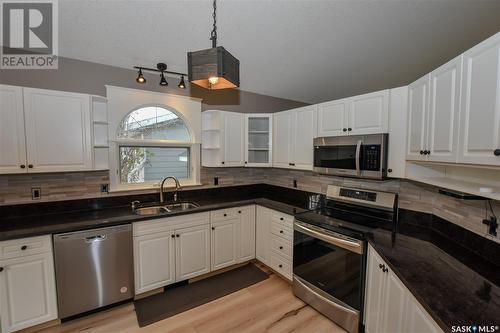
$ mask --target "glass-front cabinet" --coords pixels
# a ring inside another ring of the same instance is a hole
[[[246,135],[245,142],[245,166],[264,167],[268,167],[272,166],[272,118],[273,120],[272,114],[247,114],[245,117],[245,131]]]

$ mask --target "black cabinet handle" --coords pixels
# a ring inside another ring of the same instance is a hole
[[[420,150],[420,155],[423,155],[424,153],[424,151],[422,150]]]
[[[215,230],[215,227],[211,227],[212,230]]]
[[[240,215],[242,213],[240,209],[238,212]]]
[[[244,164],[247,164],[249,162],[245,161]]]
[[[34,165],[30,164],[29,163],[28,168],[33,168],[33,166]]]
[[[222,215],[225,217],[228,215],[225,213]]]
[[[384,273],[387,273],[388,271],[388,269],[384,267],[383,269],[382,269]]]
[[[282,217],[280,217],[280,220],[284,220],[284,218]]]
[[[389,172],[387,173],[392,173],[394,171],[391,169],[386,170]]]
[[[346,132],[347,130],[347,128],[343,128],[343,132]]]
[[[279,249],[282,250],[283,248],[283,246],[280,246]]]
[[[221,164],[225,164],[224,160],[223,162],[222,160]]]
[[[295,166],[295,163],[290,163],[290,166]]]
[[[180,237],[180,235],[178,234],[176,234],[176,237]]]
[[[283,234],[283,230],[280,230],[280,233]]]
[[[1,272],[5,269],[3,267],[0,267],[0,272]]]
[[[27,249],[27,247],[28,246],[24,245],[21,247],[21,251],[22,249],[23,251]]]
[[[279,264],[279,268],[282,268],[284,266],[281,264]]]
[[[23,164],[21,165],[20,166],[21,169],[25,169],[27,167]]]
[[[379,264],[379,268],[381,269],[385,266],[383,264]]]
[[[495,157],[496,156],[500,156],[500,149],[495,149],[494,152]]]
[[[348,128],[348,131],[352,131],[352,128]]]
[[[175,238],[175,235],[173,234],[172,233],[171,238]]]

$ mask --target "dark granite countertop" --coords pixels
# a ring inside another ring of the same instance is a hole
[[[496,326],[500,325],[500,288],[498,282],[500,275],[500,268],[489,262],[480,263],[483,259],[477,258],[475,271],[463,263],[462,253],[458,251],[451,255],[429,240],[420,239],[414,235],[407,235],[379,229],[373,231],[369,241],[377,252],[441,327],[446,332],[451,331],[452,326],[461,325],[479,325]],[[484,276],[489,276],[496,281],[489,280]]]

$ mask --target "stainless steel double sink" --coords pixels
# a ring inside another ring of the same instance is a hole
[[[138,215],[159,215],[179,211],[183,211],[199,207],[199,205],[193,202],[173,202],[175,203],[162,204],[153,206],[143,207],[138,208],[134,209],[134,213]]]

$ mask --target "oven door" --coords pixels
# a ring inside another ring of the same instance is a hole
[[[363,277],[363,258],[364,242],[298,221],[294,222],[293,273],[294,277],[293,288],[296,295],[350,332],[357,332],[359,323],[359,315],[362,303]]]

